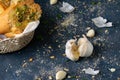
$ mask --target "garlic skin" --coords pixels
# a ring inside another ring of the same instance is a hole
[[[84,34],[82,39],[81,37],[78,41],[78,43],[79,49],[78,47],[79,56],[82,57],[88,57],[92,55],[93,51],[93,46],[91,42],[87,39],[85,35]]]
[[[112,25],[113,27],[112,22],[107,22],[107,19],[102,18],[104,17],[98,16],[100,17],[93,18],[92,20],[96,26],[100,28],[105,27],[112,27]]]
[[[71,39],[69,40],[68,40],[65,46],[66,47],[65,51],[66,57],[73,61],[77,61],[79,58],[78,46],[76,44],[76,40],[75,39]]]
[[[62,7],[60,7],[60,10],[65,13],[70,13],[74,11],[75,9],[72,5],[66,2],[63,2]]]
[[[87,68],[89,69],[84,69],[81,71],[85,71],[86,74],[90,74],[94,76],[98,74],[99,74],[100,70],[95,70],[91,68]]]

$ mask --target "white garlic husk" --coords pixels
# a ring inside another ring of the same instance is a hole
[[[78,46],[76,44],[76,40],[75,39],[71,39],[69,40],[68,40],[65,46],[66,47],[65,51],[66,57],[73,61],[77,61],[79,58]]]
[[[85,35],[84,34],[82,39],[81,37],[78,41],[78,43],[79,49],[78,47],[79,56],[82,57],[88,57],[92,55],[94,47],[93,49],[93,47],[92,43],[87,39]]]

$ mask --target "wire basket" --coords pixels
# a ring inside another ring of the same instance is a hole
[[[0,54],[3,54],[11,52],[17,51],[21,49],[27,45],[32,39],[34,35],[34,31],[31,32],[27,34],[21,35],[23,36],[13,38],[9,38],[5,40],[0,41]]]

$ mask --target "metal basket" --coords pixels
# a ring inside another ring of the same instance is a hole
[[[19,37],[11,38],[4,40],[0,41],[0,54],[3,54],[12,52],[17,51],[21,49],[27,45],[32,39],[34,35],[34,31],[33,31],[31,32],[30,32]]]

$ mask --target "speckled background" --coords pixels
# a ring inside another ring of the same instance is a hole
[[[48,76],[52,76],[53,80],[55,80],[55,75],[57,71],[62,70],[67,70],[68,75],[66,76],[71,76],[71,78],[67,78],[64,80],[120,80],[120,41],[119,43],[120,37],[120,0],[59,0],[57,4],[51,6],[49,3],[49,0],[35,0],[36,2],[40,4],[43,10],[42,18],[41,19],[41,23],[37,29],[34,37],[30,44],[21,50],[16,52],[3,55],[0,55],[0,80],[36,80],[40,78],[43,80],[49,80]],[[87,31],[86,28],[89,27],[93,28],[96,32],[96,34],[94,38],[89,38],[89,39],[94,45],[94,52],[92,56],[88,58],[80,58],[79,61],[75,62],[69,60],[64,56],[65,50],[65,45],[66,41],[72,38],[80,38],[83,33],[84,35]],[[99,17],[97,16],[101,16],[113,22],[113,27],[109,28],[99,28],[95,26],[91,20],[92,18]],[[63,1],[67,2],[74,6],[77,9],[71,13],[64,13],[59,10],[59,9],[62,5]],[[88,67],[95,69],[96,70],[100,70],[100,72],[98,75],[94,76],[86,74],[81,70]],[[70,19],[72,19],[71,20],[70,24],[66,25],[62,25],[66,20]],[[116,71],[112,73],[109,69],[115,67]],[[34,60],[29,60],[32,59]]]

